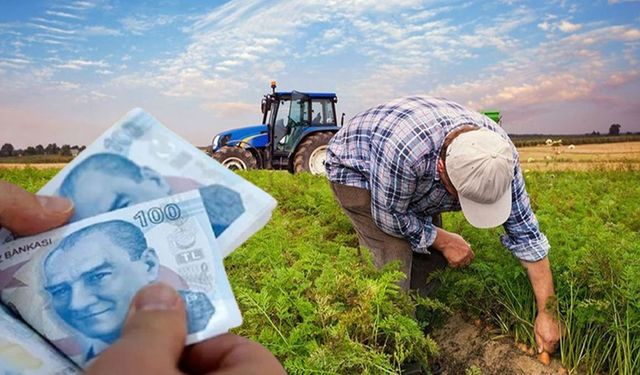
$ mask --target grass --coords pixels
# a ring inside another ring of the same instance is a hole
[[[23,164],[32,164],[55,163],[66,163],[72,160],[73,158],[72,156],[52,155],[26,155],[22,156],[10,156],[0,157],[0,164],[4,163],[8,163],[12,164],[16,163]]]
[[[460,213],[444,214],[445,227],[462,235],[472,244],[477,257],[471,266],[461,271],[447,270],[439,275],[443,282],[435,300],[414,299],[400,292],[395,284],[402,276],[393,265],[379,271],[375,270],[366,251],[358,251],[356,238],[349,222],[335,202],[325,179],[306,175],[249,170],[242,175],[272,194],[280,203],[271,222],[224,261],[246,322],[237,332],[261,342],[277,355],[290,373],[367,373],[374,374],[397,373],[407,361],[427,362],[438,352],[435,343],[423,333],[425,328],[450,308],[490,321],[518,341],[533,345],[532,324],[535,312],[532,293],[524,270],[499,242],[500,229],[480,230],[469,226]],[[608,171],[582,172],[528,172],[525,176],[532,203],[542,229],[552,244],[550,256],[555,279],[559,313],[567,329],[557,356],[571,373],[639,374],[640,368],[640,172],[632,170]],[[35,191],[56,173],[55,169],[39,169],[0,169],[0,177]],[[424,320],[417,321],[412,317],[417,304],[427,310]]]

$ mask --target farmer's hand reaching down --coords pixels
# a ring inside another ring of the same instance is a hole
[[[560,324],[552,314],[547,312],[539,312],[535,320],[534,331],[536,342],[538,349],[538,353],[546,352],[548,353],[552,353],[556,350],[557,344],[560,338]]]
[[[450,266],[455,268],[468,266],[475,256],[469,244],[460,235],[446,231],[446,230],[436,227],[437,233],[436,238],[432,246],[436,249],[440,251],[447,260]]]
[[[139,291],[132,302],[121,336],[115,343],[99,355],[86,372],[87,375],[110,374],[128,375],[141,374],[223,374],[227,375],[242,374],[286,374],[279,362],[269,351],[259,344],[245,338],[231,334],[227,334],[184,348],[186,334],[186,315],[183,302],[178,293],[168,285],[157,283],[148,286]]]

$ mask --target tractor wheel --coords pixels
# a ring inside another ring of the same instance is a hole
[[[294,158],[293,169],[294,173],[305,172],[309,172],[315,175],[324,175],[326,172],[324,164],[326,159],[326,153],[329,142],[333,136],[333,133],[329,132],[320,132],[309,136],[300,144]]]
[[[248,150],[238,147],[230,146],[226,146],[213,153],[212,157],[230,170],[240,170],[253,169],[257,168],[257,161],[253,155]]]

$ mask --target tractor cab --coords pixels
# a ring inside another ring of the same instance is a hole
[[[269,124],[272,131],[273,149],[273,155],[277,162],[283,162],[296,148],[304,137],[312,133],[324,130],[335,132],[337,128],[337,121],[335,109],[337,98],[334,93],[304,93],[293,91],[291,92],[275,92],[263,98],[263,123]]]
[[[274,169],[285,169],[292,172],[307,171],[316,174],[324,174],[324,161],[328,142],[339,129],[336,113],[337,97],[335,93],[305,93],[296,91],[286,92],[277,92],[275,80],[271,84],[272,92],[264,96],[261,103],[262,125],[230,130],[217,135],[212,144],[212,156],[226,166],[237,169],[255,168]],[[344,120],[344,113],[341,118],[341,124]]]

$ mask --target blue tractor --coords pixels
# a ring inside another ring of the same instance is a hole
[[[276,81],[271,81],[272,92],[264,96],[261,106],[263,116],[262,124],[224,131],[215,136],[211,145],[211,156],[229,169],[276,169],[287,170],[293,173],[308,172],[315,174],[325,174],[324,166],[327,146],[331,138],[339,129],[336,113],[337,95],[333,93],[276,92]],[[344,112],[340,121],[340,127],[344,121]]]

